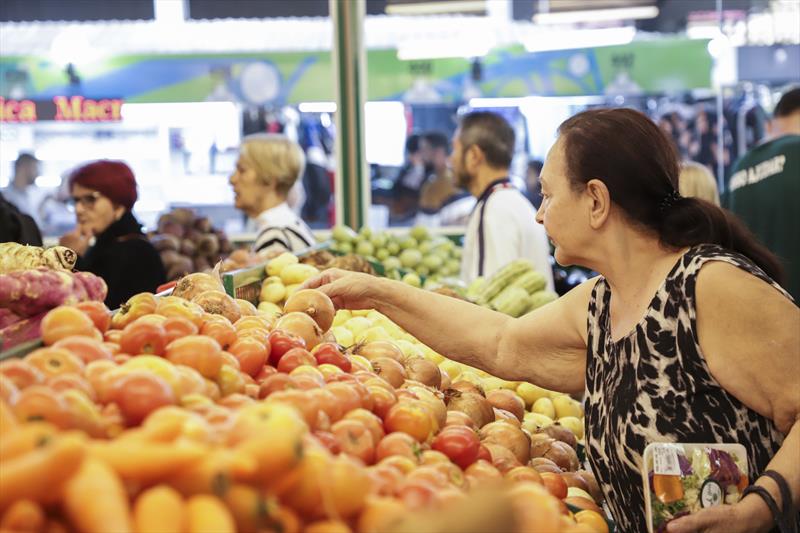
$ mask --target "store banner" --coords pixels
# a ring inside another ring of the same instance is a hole
[[[464,58],[400,61],[395,50],[368,50],[368,100],[400,100],[416,103],[459,102],[475,97],[495,97],[653,94],[711,87],[711,61],[706,40],[679,40],[639,41],[621,46],[528,53],[522,46],[494,50],[476,64]],[[301,53],[254,54],[152,55],[117,57],[84,65],[78,63],[68,70],[44,58],[26,57],[0,57],[0,96],[7,100],[49,101],[55,97],[80,95],[87,99],[100,100],[114,95],[128,102],[176,102],[233,101],[253,105],[279,105],[313,101],[332,101],[334,97],[333,74],[330,52]]]
[[[0,122],[15,123],[30,123],[40,121],[78,122],[116,122],[121,121],[121,108],[124,100],[113,98],[105,98],[96,100],[77,96],[56,96],[47,100],[13,99],[0,96]]]

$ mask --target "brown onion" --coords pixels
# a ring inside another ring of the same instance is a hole
[[[494,420],[494,413],[492,407],[483,396],[473,393],[464,393],[454,389],[448,389],[445,393],[445,401],[448,411],[452,410],[461,411],[467,414],[472,420],[476,428],[480,428]]]
[[[371,360],[372,367],[376,374],[390,384],[396,389],[401,387],[406,379],[406,375],[404,367],[397,361],[389,357],[377,357]]]
[[[369,360],[379,357],[389,357],[401,363],[405,360],[405,356],[399,347],[394,342],[379,340],[357,345],[352,350],[354,354],[362,356]]]
[[[222,291],[216,290],[207,290],[195,296],[192,301],[200,306],[208,313],[222,315],[232,323],[236,322],[241,316],[241,310],[235,300]]]
[[[303,289],[295,292],[288,297],[284,306],[284,313],[297,312],[301,312],[306,314],[312,318],[323,332],[327,332],[330,328],[333,322],[335,311],[334,305],[329,297],[324,293],[315,289]]]
[[[452,381],[449,374],[440,368],[439,369],[441,377],[439,389],[441,390],[445,390],[451,386]]]
[[[553,438],[546,434],[542,433],[536,433],[531,436],[531,458],[543,457],[550,447],[553,442],[557,442]]]
[[[441,375],[438,366],[434,363],[421,357],[410,357],[404,363],[404,365],[408,379],[418,381],[425,385],[437,388],[441,385]]]
[[[174,289],[172,295],[181,297],[188,300],[192,300],[196,296],[205,291],[225,291],[218,277],[208,274],[199,272],[186,275],[179,280]]]
[[[492,458],[492,463],[500,472],[504,473],[512,469],[521,465],[514,453],[506,447],[499,444],[489,443],[484,443]]]
[[[473,393],[485,397],[485,393],[483,389],[479,386],[469,381],[463,380],[457,380],[451,384],[450,388],[462,392]]]
[[[463,425],[468,427],[472,429],[476,429],[475,425],[472,419],[465,413],[460,411],[448,410],[446,415],[446,419],[445,426],[456,425]]]
[[[588,493],[589,491],[588,485],[584,479],[579,473],[575,472],[564,472],[561,476],[564,480],[568,487],[574,487],[582,489]]]
[[[577,472],[585,482],[587,486],[587,491],[594,499],[597,503],[602,503],[604,499],[604,494],[599,485],[593,473],[589,471],[583,470],[578,470]]]
[[[495,421],[499,421],[510,424],[518,428],[521,428],[521,423],[515,415],[508,411],[494,407],[493,410],[495,414]]]
[[[521,423],[525,413],[525,403],[522,398],[518,396],[515,392],[505,389],[497,389],[488,392],[486,395],[487,400],[491,403],[493,407],[507,411],[511,413],[518,418]]]
[[[512,452],[520,464],[527,464],[530,459],[530,438],[520,429],[504,422],[492,422],[482,427],[479,431],[479,435],[483,444],[497,444],[505,447]]]
[[[549,472],[561,474],[562,472],[561,468],[552,461],[548,459],[541,457],[531,459],[530,465],[540,473]]]
[[[305,313],[296,312],[292,312],[284,315],[279,318],[275,325],[275,329],[292,333],[304,339],[306,343],[306,347],[309,351],[322,341],[322,337],[323,333],[314,320]]]
[[[567,444],[560,441],[556,441],[550,444],[550,448],[545,452],[544,457],[550,459],[565,471],[575,471],[580,467],[576,452]]]
[[[577,439],[572,431],[557,422],[549,426],[540,429],[537,433],[544,433],[557,440],[566,443],[574,449],[577,449]]]

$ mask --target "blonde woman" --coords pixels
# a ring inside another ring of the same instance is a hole
[[[693,197],[705,200],[717,206],[721,206],[716,182],[713,175],[705,165],[691,161],[687,161],[682,164],[679,176],[679,192],[682,197]]]
[[[235,206],[256,222],[258,233],[251,251],[267,253],[286,251],[297,252],[314,244],[315,240],[308,226],[287,203],[289,193],[303,172],[305,164],[305,156],[300,146],[283,135],[275,134],[256,134],[244,138],[234,172],[229,179],[235,194]]]

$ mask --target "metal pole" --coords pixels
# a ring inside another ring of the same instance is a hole
[[[365,155],[364,120],[366,85],[366,56],[364,48],[364,20],[366,8],[365,0],[330,0],[330,13],[334,30],[333,55],[337,110],[336,115],[337,138],[336,143],[336,166],[335,189],[336,221],[357,229],[366,224],[371,201],[370,178]]]
[[[724,117],[723,115],[724,111],[723,88],[720,82],[717,92],[716,104],[717,116],[717,171],[718,191],[721,196],[725,192],[725,186],[724,141],[724,127],[723,123]],[[723,0],[716,0],[716,9],[720,34],[724,36],[723,21]],[[718,63],[721,61],[719,56],[714,60]]]

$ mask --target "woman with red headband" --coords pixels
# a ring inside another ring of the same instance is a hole
[[[147,291],[152,292],[166,280],[164,268],[158,253],[146,238],[139,223],[131,211],[137,199],[137,186],[132,170],[122,161],[100,160],[81,166],[72,173],[69,180],[70,195],[75,207],[77,229],[61,237],[61,244],[74,250],[81,256],[75,268],[93,273],[103,278],[108,286],[108,293],[105,303],[110,308],[116,308],[134,294]]]

